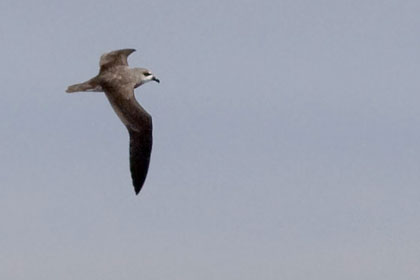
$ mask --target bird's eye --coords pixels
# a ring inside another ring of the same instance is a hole
[[[151,73],[147,72],[142,73],[145,75],[143,76],[147,76],[146,77],[151,75]]]

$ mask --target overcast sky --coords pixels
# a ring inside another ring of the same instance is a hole
[[[420,36],[420,1],[364,0],[191,1],[15,1],[1,0],[0,8],[0,278],[18,280],[131,279],[228,280],[253,280],[420,279]],[[102,93],[65,94],[66,86],[96,76],[100,54],[118,48],[137,48],[129,60],[130,66],[147,67],[160,78],[161,84],[149,83],[136,90],[138,101],[152,114],[154,123],[154,145],[148,178],[139,196],[135,196],[129,172],[128,134]]]

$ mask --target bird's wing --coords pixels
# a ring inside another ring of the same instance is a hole
[[[100,72],[102,72],[105,70],[115,66],[128,66],[127,57],[136,50],[134,49],[120,49],[122,50],[117,50],[106,53],[101,56],[100,61]]]
[[[130,154],[130,166],[132,181],[136,194],[139,193],[145,181],[148,171],[152,147],[152,119],[151,117],[136,100],[133,93],[134,88],[122,87],[114,88],[110,87],[105,89],[105,92],[113,108],[128,130],[130,138],[130,146],[129,150]],[[130,98],[126,98],[130,92]]]

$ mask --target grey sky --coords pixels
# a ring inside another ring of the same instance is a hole
[[[0,71],[1,75],[0,114],[0,279],[102,279],[210,279],[303,279],[420,279],[420,131],[420,105],[419,1],[98,1],[2,1],[0,5]],[[138,99],[153,116],[155,141],[149,176],[139,198],[134,195],[128,168],[128,135],[103,94],[94,93],[64,94],[68,85],[88,79],[97,73],[99,56],[106,51],[128,47],[137,49],[128,62],[133,66],[148,67],[162,80],[160,84],[148,84],[136,90]]]

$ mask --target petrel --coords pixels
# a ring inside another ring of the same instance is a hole
[[[86,82],[69,86],[66,91],[67,93],[80,92],[104,92],[114,110],[128,130],[130,139],[130,166],[132,181],[136,195],[139,193],[145,181],[149,166],[152,144],[152,119],[150,115],[137,101],[134,94],[134,89],[150,81],[160,82],[158,78],[148,70],[144,68],[129,68],[127,58],[136,49],[122,49],[106,53],[101,56],[99,65],[100,67],[99,74]]]

